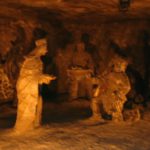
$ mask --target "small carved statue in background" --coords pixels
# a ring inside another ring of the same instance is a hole
[[[26,56],[21,68],[19,76],[16,87],[17,91],[18,103],[17,118],[15,126],[15,130],[18,132],[22,132],[35,127],[39,126],[41,121],[42,105],[42,99],[39,92],[39,86],[44,83],[47,84],[52,80],[56,79],[55,78],[54,76],[46,75],[48,74],[43,74],[43,64],[41,60],[41,56],[45,55],[47,52],[47,41],[44,37],[43,39],[40,39],[35,42],[36,47],[35,48],[32,52],[30,52],[28,56]]]
[[[130,83],[128,78],[125,72],[126,68],[128,64],[127,60],[126,60],[122,58],[117,55],[115,55],[110,62],[109,69],[99,76],[99,81],[97,85],[96,84],[93,92],[93,96],[91,105],[92,113],[93,113],[91,118],[88,120],[93,121],[102,121],[103,119],[103,115],[106,114],[112,116],[112,120],[116,122],[121,121],[123,121],[123,117],[122,113],[124,104],[126,100],[126,94],[129,92],[130,88]]]
[[[68,69],[68,75],[70,83],[69,90],[69,92],[71,100],[80,97],[86,97],[91,98],[92,85],[91,82],[91,73],[92,75],[94,65],[92,59],[90,55],[85,49],[85,44],[82,42],[78,42],[76,46],[76,51],[74,52],[72,60],[71,69]],[[81,88],[82,87],[84,88]]]

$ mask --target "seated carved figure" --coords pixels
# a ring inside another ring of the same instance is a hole
[[[95,87],[93,91],[93,96],[91,104],[92,113],[93,113],[91,118],[89,119],[92,121],[99,121],[103,120],[103,115],[105,114],[110,115],[112,116],[112,120],[118,122],[116,121],[121,121],[123,120],[122,109],[123,111],[123,106],[126,100],[126,94],[129,92],[130,88],[130,83],[128,78],[125,72],[128,62],[124,59],[116,55],[112,60],[110,63],[110,67],[109,71],[106,71],[103,75],[99,76],[99,82]]]
[[[18,103],[17,118],[15,126],[15,130],[19,132],[25,131],[28,129],[30,129],[40,125],[41,120],[42,104],[42,99],[39,93],[39,86],[44,83],[48,84],[50,81],[56,79],[54,78],[56,77],[45,74],[43,74],[43,64],[41,60],[41,56],[45,55],[47,52],[47,43],[46,39],[40,39],[35,42],[36,46],[35,49],[26,56],[21,68],[19,76],[16,87],[17,91]]]

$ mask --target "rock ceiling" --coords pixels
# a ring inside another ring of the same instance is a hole
[[[29,18],[38,17],[49,20],[51,18],[56,18],[65,21],[73,21],[86,23],[90,23],[106,21],[111,20],[111,21],[118,20],[146,19],[146,20],[150,18],[150,0],[131,0],[131,4],[129,10],[126,12],[121,12],[118,7],[119,3],[118,0],[65,0],[12,0],[6,0],[0,2],[0,21],[6,19],[14,20],[17,19]]]

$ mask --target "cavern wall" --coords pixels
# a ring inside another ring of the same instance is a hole
[[[47,57],[44,58],[45,66],[45,72],[59,75],[57,65],[63,68],[63,63],[69,63],[66,58],[71,55],[70,51],[74,50],[74,45],[80,41],[83,34],[87,50],[92,57],[96,66],[96,73],[100,73],[104,71],[114,52],[121,53],[121,55],[125,55],[129,58],[132,65],[140,74],[143,78],[147,78],[149,74],[148,68],[149,64],[148,57],[149,59],[149,36],[150,32],[149,25],[149,13],[148,8],[150,4],[145,2],[146,6],[141,2],[137,1],[132,3],[130,10],[127,12],[120,12],[118,8],[118,1],[105,2],[103,3],[99,0],[91,2],[86,1],[76,4],[76,1],[56,1],[58,2],[50,1],[51,2],[46,1],[37,1],[33,3],[33,1],[14,1],[14,3],[9,3],[11,1],[1,2],[1,8],[0,15],[2,16],[0,20],[0,48],[1,62],[5,61],[4,67],[7,74],[8,74],[14,85],[17,78],[17,74],[19,70],[19,66],[22,62],[23,58],[34,46],[33,44],[36,37],[35,29],[41,29],[46,31],[48,35],[48,48],[49,52]],[[56,63],[56,57],[59,51],[63,51],[64,57],[63,55],[64,62],[60,60]],[[66,81],[66,74],[62,74],[61,78]],[[60,89],[65,89],[62,93],[66,91],[63,84],[62,83]],[[57,83],[54,83],[55,90],[57,91]],[[97,5],[94,4],[98,1]]]

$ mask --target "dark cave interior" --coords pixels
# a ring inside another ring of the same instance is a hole
[[[17,100],[16,83],[18,79],[21,66],[26,56],[32,51],[35,46],[35,41],[46,36],[48,43],[48,52],[45,56],[41,57],[44,67],[43,72],[47,74],[56,76],[57,78],[49,84],[45,84],[41,85],[41,94],[43,98],[43,114],[42,123],[43,125],[53,123],[71,122],[87,118],[91,116],[90,102],[91,98],[86,95],[83,86],[79,87],[78,96],[75,100],[70,101],[69,92],[69,88],[67,70],[73,67],[72,59],[77,56],[73,54],[77,49],[76,45],[81,42],[84,43],[86,53],[92,58],[93,72],[92,76],[96,77],[102,74],[107,69],[112,58],[116,54],[127,59],[129,63],[126,72],[129,79],[131,88],[129,92],[126,96],[128,100],[124,103],[123,110],[125,115],[124,119],[128,120],[132,114],[128,114],[128,110],[130,111],[139,109],[142,119],[146,111],[149,111],[150,107],[150,23],[150,2],[146,0],[141,1],[137,0],[133,1],[127,0],[123,1],[111,0],[108,2],[104,2],[101,0],[93,0],[92,2],[88,0],[76,1],[78,0],[59,0],[55,1],[41,0],[36,1],[32,0],[14,0],[13,2],[6,0],[0,3],[0,66],[0,109],[1,113],[0,118],[0,129],[12,128],[15,124],[17,108]],[[103,114],[103,117],[107,120],[112,120],[111,115],[107,114]],[[81,59],[84,59],[85,55],[80,54]]]

